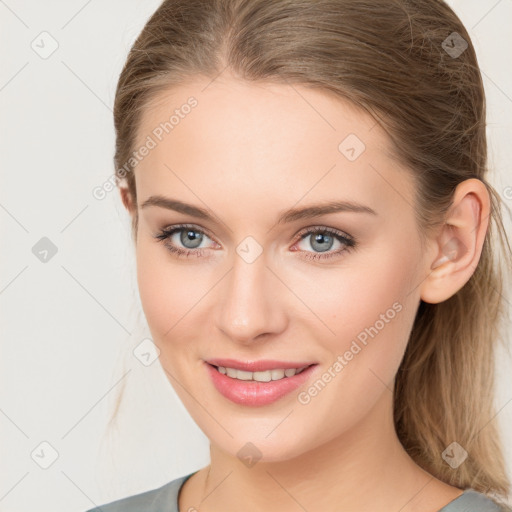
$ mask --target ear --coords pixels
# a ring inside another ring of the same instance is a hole
[[[133,199],[127,187],[119,187],[121,198],[123,204],[130,214],[134,214],[134,208]]]
[[[440,303],[451,297],[467,283],[477,267],[481,254],[489,223],[490,207],[490,198],[489,193],[484,183],[477,179],[468,179],[458,185],[455,190],[452,204],[446,215],[444,224],[433,241],[434,246],[432,251],[434,258],[427,261],[429,275],[422,283],[420,289],[420,296],[423,301],[429,303]]]

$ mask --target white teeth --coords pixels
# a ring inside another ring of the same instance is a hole
[[[275,370],[271,370],[272,381],[273,380],[278,380],[282,379],[285,375],[285,370],[281,369],[273,369]]]
[[[281,379],[287,377],[291,377],[303,371],[308,366],[296,369],[276,369],[264,371],[251,372],[218,366],[217,370],[221,373],[233,378],[240,380],[251,380],[261,382],[267,382]]]

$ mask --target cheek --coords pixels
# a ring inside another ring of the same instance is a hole
[[[416,285],[416,260],[410,256],[405,257],[399,252],[378,250],[373,254],[369,254],[359,258],[355,257],[338,268],[312,270],[298,279],[290,275],[289,279],[295,279],[302,297],[307,298],[307,305],[322,318],[329,327],[337,334],[371,325],[398,301],[402,304],[416,298],[413,292]]]
[[[158,256],[157,251],[148,247],[148,243],[143,240],[139,240],[136,251],[137,267],[137,279],[141,303],[150,328],[152,332],[155,330],[160,333],[172,325],[172,319],[170,315],[173,310],[171,302],[171,295],[165,292],[172,286],[169,281],[168,270],[162,265]]]
[[[164,247],[155,241],[141,239],[137,246],[137,280],[142,307],[155,342],[159,344],[174,337],[182,325],[186,323],[186,314],[200,299],[202,291],[193,280],[193,273],[185,270],[186,266],[174,263]]]
[[[361,260],[351,268],[329,273],[329,279],[317,273],[315,297],[322,297],[310,303],[311,307],[325,322],[334,333],[315,337],[327,354],[322,360],[324,374],[299,396],[299,403],[305,405],[304,409],[319,418],[329,417],[332,421],[322,434],[329,438],[338,434],[340,430],[347,429],[370,411],[385,393],[392,392],[394,378],[403,356],[417,309],[417,297],[412,291],[416,272],[416,263],[411,250],[406,254],[389,248],[387,252],[382,248],[376,257],[365,257],[365,264],[360,266]],[[315,339],[313,333],[310,338]]]
[[[418,278],[417,271],[419,248],[415,246],[406,249],[397,242],[383,244],[370,252],[347,258],[346,265],[340,265],[339,269],[325,270],[321,269],[307,276],[302,282],[303,290],[298,293],[308,297],[308,305],[325,323],[332,335],[325,329],[326,335],[321,336],[333,362],[340,355],[347,355],[346,360],[357,360],[362,366],[381,368],[386,379],[391,378],[391,372],[398,367],[409,337],[419,301],[415,290]]]

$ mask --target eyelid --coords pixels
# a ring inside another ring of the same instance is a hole
[[[345,238],[354,242],[356,242],[355,237],[339,229],[330,227],[323,225],[314,225],[301,229],[296,236],[300,238],[304,235],[309,235],[313,232],[325,232],[334,234]]]

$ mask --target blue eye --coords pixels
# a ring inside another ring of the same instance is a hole
[[[163,242],[166,247],[170,252],[175,254],[179,257],[187,257],[193,255],[200,257],[203,253],[203,249],[197,249],[203,240],[203,238],[208,236],[204,231],[197,229],[193,226],[185,225],[176,225],[162,230],[154,237],[158,240]],[[170,241],[174,234],[181,233],[179,237],[179,242],[186,248],[184,249],[180,248]]]
[[[320,252],[312,252],[305,251],[304,258],[312,260],[318,260],[331,258],[339,256],[341,253],[346,252],[355,247],[356,243],[353,237],[332,228],[322,227],[314,227],[300,233],[300,238],[299,243],[305,240],[309,237],[310,241],[309,245]],[[330,251],[335,241],[341,244],[341,248],[334,251]]]
[[[332,258],[338,256],[342,253],[348,251],[356,246],[354,238],[340,231],[330,228],[317,226],[319,227],[308,228],[299,234],[298,244],[310,237],[310,246],[318,252],[310,252],[306,250],[291,249],[295,251],[302,253],[304,258],[311,260],[316,260]],[[180,224],[163,229],[158,234],[154,236],[158,241],[162,241],[167,249],[178,257],[187,257],[192,256],[201,257],[204,253],[204,248],[199,247],[205,238],[211,239],[203,230],[199,229],[192,225]],[[178,238],[180,243],[184,248],[178,246],[172,239],[175,234],[180,234]],[[331,252],[332,247],[335,242],[341,245],[341,248]]]

